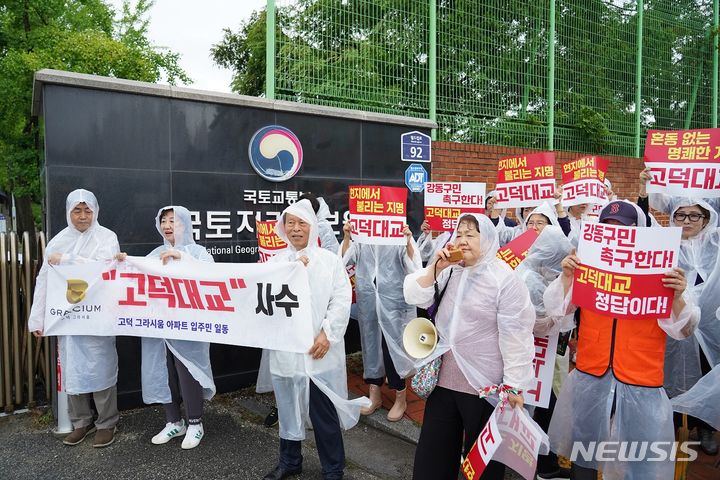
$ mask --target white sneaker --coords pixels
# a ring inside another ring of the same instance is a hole
[[[186,435],[182,443],[182,449],[191,449],[197,447],[200,443],[204,435],[203,426],[201,422],[200,424],[192,424],[188,426]]]
[[[181,422],[175,423],[167,423],[163,430],[153,437],[151,440],[152,443],[157,445],[161,444],[165,444],[173,438],[181,436],[186,434],[186,428],[184,420],[179,421]]]

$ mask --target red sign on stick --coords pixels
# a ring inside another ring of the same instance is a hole
[[[497,257],[506,262],[511,268],[515,269],[527,256],[529,250],[539,235],[535,230],[528,230],[516,238],[497,251]]]
[[[353,239],[360,243],[388,245],[404,245],[406,241],[402,232],[406,223],[406,209],[407,189],[395,187],[371,186],[350,186],[349,191],[349,203],[350,221],[353,227]]]
[[[562,201],[564,206],[571,206],[585,203],[606,204],[608,199],[605,190],[604,179],[610,162],[606,159],[595,156],[586,156],[566,163],[562,165],[563,193],[563,197]]]
[[[496,208],[522,207],[539,205],[546,200],[552,200],[556,188],[555,179],[555,155],[552,151],[513,157],[507,157],[500,160],[498,164],[498,173],[496,189]]]

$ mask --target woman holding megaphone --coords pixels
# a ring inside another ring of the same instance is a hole
[[[426,308],[433,304],[436,287],[444,292],[435,316],[439,339],[438,347],[424,359],[423,363],[442,357],[437,385],[428,398],[425,408],[423,425],[415,457],[413,479],[456,479],[460,466],[460,456],[467,454],[491,415],[498,398],[514,407],[523,405],[521,390],[529,385],[533,377],[532,363],[534,356],[533,329],[535,314],[527,288],[506,263],[495,256],[499,246],[497,230],[485,215],[466,214],[461,217],[449,244],[438,252],[434,260],[424,269],[407,276],[404,283],[404,292],[407,303]],[[489,463],[481,479],[503,478],[504,466],[494,461]]]

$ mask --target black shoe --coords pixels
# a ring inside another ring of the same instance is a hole
[[[542,473],[538,472],[536,476],[536,480],[559,480],[570,479],[570,469],[559,467],[555,472]]]
[[[263,480],[281,480],[287,478],[291,476],[298,475],[302,473],[302,468],[291,470],[287,470],[283,469],[279,464],[270,472],[263,477]]]
[[[278,418],[278,412],[277,407],[272,407],[271,411],[269,412],[264,421],[264,425],[269,428],[274,426],[278,424],[279,419]]]
[[[706,455],[714,456],[718,454],[718,446],[716,441],[714,437],[714,431],[703,428],[698,428],[701,445],[701,448]]]

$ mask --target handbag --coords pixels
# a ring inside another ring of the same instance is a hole
[[[423,365],[412,378],[410,387],[419,397],[426,400],[437,385],[442,361],[442,355]],[[452,269],[448,277],[448,281],[442,291],[443,292],[439,292],[437,281],[434,283],[435,293],[435,301],[427,310],[431,322],[435,323],[435,316],[438,310],[440,302],[446,291],[452,273]]]

